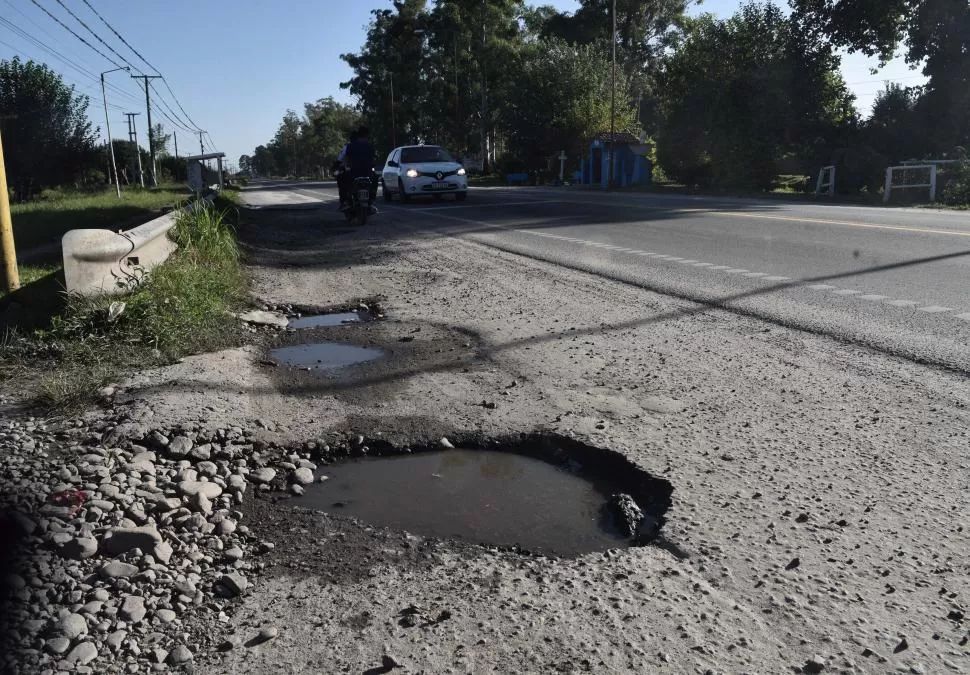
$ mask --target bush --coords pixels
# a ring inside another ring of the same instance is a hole
[[[940,201],[945,204],[956,206],[970,206],[970,161],[956,165],[955,169],[948,170],[946,183],[940,196]]]
[[[854,145],[835,151],[832,163],[836,168],[836,193],[842,195],[858,194],[864,190],[871,194],[877,194],[884,182],[885,170],[889,161],[887,157],[867,145]]]

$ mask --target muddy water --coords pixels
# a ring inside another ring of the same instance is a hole
[[[349,312],[321,315],[305,316],[298,318],[290,319],[288,328],[295,329],[301,329],[336,326],[359,323],[363,321],[372,320],[370,315],[362,315],[356,312]]]
[[[370,524],[409,531],[414,534],[444,538],[461,538],[472,542],[506,546],[518,545],[529,550],[570,555],[628,546],[628,542],[613,527],[604,507],[612,490],[534,458],[503,452],[457,449],[343,463],[326,467],[319,472],[330,479],[309,487],[303,497],[292,502],[304,507],[352,516]]]
[[[361,347],[340,343],[314,343],[282,347],[271,351],[271,357],[282,365],[319,370],[332,370],[373,360],[381,357],[385,353],[378,349]]]

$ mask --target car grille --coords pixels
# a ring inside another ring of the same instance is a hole
[[[452,170],[450,171],[419,172],[418,173],[419,176],[422,176],[434,178],[438,180],[452,176],[457,174],[457,170]]]

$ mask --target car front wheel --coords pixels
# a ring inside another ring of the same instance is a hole
[[[468,192],[464,191],[463,192],[459,192],[455,193],[455,197],[456,201],[465,201],[467,198],[467,193]]]
[[[392,192],[388,189],[386,182],[382,182],[382,192],[383,198],[385,202],[391,202],[393,198]]]
[[[400,198],[402,203],[409,203],[411,199],[410,195],[406,194],[403,182],[399,178],[399,186]]]

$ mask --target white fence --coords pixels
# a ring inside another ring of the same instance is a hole
[[[821,168],[819,172],[815,192],[815,194],[821,194],[824,189],[829,196],[834,196],[835,192],[835,165],[829,165]]]
[[[893,189],[920,188],[929,188],[929,201],[933,202],[936,198],[937,168],[936,164],[919,164],[915,165],[905,165],[886,168],[885,183],[883,201],[888,203]],[[924,170],[929,170],[929,182],[911,183],[894,183],[893,179],[895,172],[903,172],[905,181],[905,171]]]

